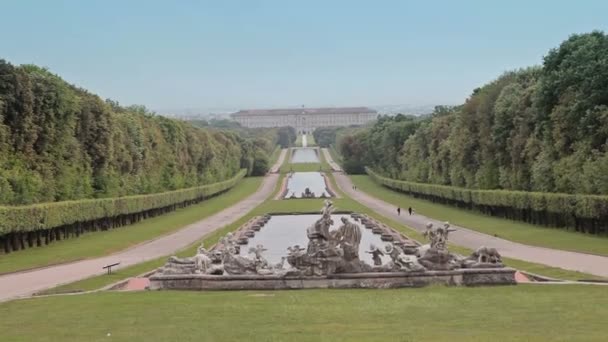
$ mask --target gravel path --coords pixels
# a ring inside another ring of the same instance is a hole
[[[499,238],[462,227],[451,225],[458,230],[450,234],[450,241],[457,245],[473,249],[484,246],[497,248],[502,256],[537,263],[569,270],[578,271],[608,278],[608,257],[526,245]],[[422,233],[427,222],[432,222],[436,225],[444,223],[425,216],[415,214],[410,216],[407,212],[407,207],[405,203],[401,215],[397,215],[396,206],[371,196],[359,190],[353,190],[353,185],[349,177],[342,173],[334,173],[336,183],[347,195],[382,215],[404,224]],[[333,161],[328,153],[324,151],[326,159],[331,165]]]
[[[334,172],[342,172],[342,168],[335,162],[334,162],[328,149],[326,148],[322,148],[322,152],[326,160]]]
[[[264,179],[258,191],[237,203],[215,214],[175,232],[141,244],[117,253],[102,257],[65,264],[0,276],[0,302],[19,297],[29,296],[42,290],[104,273],[103,266],[120,262],[120,268],[133,265],[168,255],[189,245],[212,232],[236,221],[257,206],[265,201],[272,193],[279,178],[279,174],[268,174]],[[273,169],[283,161],[286,150],[282,150],[279,158]]]
[[[278,173],[283,163],[287,153],[288,149],[282,149],[276,163],[270,168],[269,173]]]

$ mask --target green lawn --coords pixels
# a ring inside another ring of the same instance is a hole
[[[122,250],[139,243],[170,233],[213,214],[230,205],[235,203],[252,194],[258,189],[263,177],[251,177],[243,180],[232,189],[225,193],[196,205],[181,209],[171,213],[146,220],[136,224],[102,232],[88,233],[77,238],[60,241],[44,247],[28,249],[0,256],[0,274],[72,261],[105,255]]]
[[[548,228],[510,220],[493,217],[474,212],[415,198],[389,189],[374,182],[369,176],[363,175],[350,176],[354,183],[360,190],[394,205],[404,208],[413,207],[416,213],[440,220],[446,221],[484,233],[497,236],[505,239],[530,245],[566,250],[604,255],[608,255],[608,238],[590,235],[554,228]]]
[[[302,147],[302,136],[301,134],[297,134],[297,137],[295,142],[295,146],[298,147]]]
[[[316,144],[314,137],[312,134],[307,134],[307,145],[308,147],[315,146]]]
[[[163,291],[128,293],[109,292],[74,296],[64,296],[29,299],[0,304],[0,327],[2,341],[232,341],[500,341],[605,341],[608,331],[608,296],[604,286],[564,285],[521,285],[517,286],[465,288],[431,287],[418,289],[257,291],[191,292]]]

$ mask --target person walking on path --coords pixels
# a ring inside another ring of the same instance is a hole
[[[409,207],[408,210],[410,216],[411,216],[413,211],[412,207]]]
[[[400,216],[401,209],[399,206],[397,209],[398,216]]]

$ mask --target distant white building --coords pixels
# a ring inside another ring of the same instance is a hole
[[[362,125],[367,123],[376,119],[378,114],[375,110],[365,107],[343,107],[339,108],[308,108],[286,109],[266,109],[244,110],[231,114],[232,118],[244,127],[278,127],[289,126],[293,127],[300,133],[308,133],[319,127]]]

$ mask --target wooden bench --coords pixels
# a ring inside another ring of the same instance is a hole
[[[111,273],[111,268],[120,264],[120,262],[119,262],[117,263],[116,263],[104,266],[103,269],[107,269],[107,274],[110,275]]]

